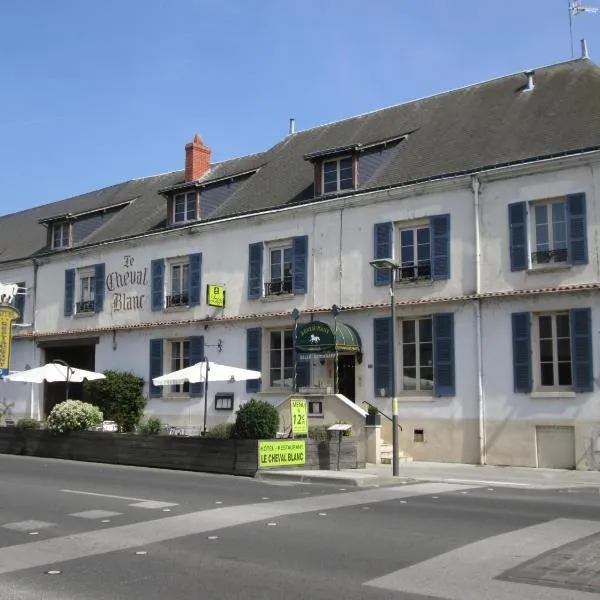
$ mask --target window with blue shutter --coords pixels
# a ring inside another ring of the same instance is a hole
[[[575,265],[588,264],[586,208],[586,197],[584,193],[571,194],[567,196],[567,209],[569,233],[569,244],[570,264]]]
[[[23,323],[24,321],[25,305],[26,293],[26,282],[20,282],[16,284],[18,287],[17,293],[14,297],[13,301],[13,305],[19,312],[19,317],[15,321],[15,323]]]
[[[508,207],[509,229],[509,241],[510,263],[511,271],[519,271],[527,269],[528,264],[527,249],[527,234],[526,219],[527,211],[526,202],[511,203]]]
[[[75,269],[65,269],[65,284],[64,307],[64,316],[70,316],[73,314],[75,295],[75,279],[76,273]]]
[[[94,266],[94,312],[98,313],[103,311],[103,307],[105,294],[105,263],[99,263]]]
[[[263,265],[263,242],[249,244],[249,256],[248,279],[248,299],[257,299],[262,297]]]
[[[190,365],[194,365],[205,360],[204,351],[204,336],[193,336],[189,338]],[[190,396],[195,397],[200,397],[204,396],[204,382],[190,384]]]
[[[444,280],[450,278],[450,214],[432,216],[430,220],[431,232],[431,275],[433,280]]]
[[[593,382],[592,327],[590,307],[570,310],[571,350],[573,388],[575,392],[592,392],[594,387]]]
[[[513,380],[515,393],[529,393],[532,389],[532,372],[531,349],[531,328],[530,313],[526,312],[512,313],[513,366]]]
[[[261,364],[262,328],[248,328],[246,334],[246,351],[247,355],[246,360],[246,368],[251,370],[262,371]],[[261,380],[259,379],[246,380],[246,391],[249,393],[259,392],[261,388]]]
[[[162,375],[163,367],[163,339],[151,339],[149,347],[149,396],[152,398],[160,398],[162,395],[162,386],[155,386],[152,382],[153,379]]]
[[[164,259],[156,259],[151,261],[151,309],[154,311],[158,311],[164,309],[164,279],[165,263]]]
[[[307,293],[308,254],[308,236],[297,236],[292,239],[292,290],[294,294],[303,294]]]
[[[441,313],[433,315],[434,358],[434,394],[441,397],[448,396],[455,396],[455,375],[454,352],[454,315],[451,313]]]
[[[201,281],[202,259],[202,253],[189,254],[188,277],[189,281],[188,287],[189,291],[189,305],[199,305],[201,301]]]
[[[381,388],[384,390],[384,395],[389,397],[391,394],[391,377],[392,373],[391,369],[392,363],[391,359],[392,349],[392,342],[391,317],[383,317],[373,319],[374,345],[373,363],[374,373],[374,393],[375,397],[379,397]]]
[[[374,250],[373,259],[392,258],[393,246],[392,242],[393,238],[393,222],[386,222],[384,223],[378,223],[374,224]],[[390,270],[374,269],[374,285],[379,286],[390,285]]]

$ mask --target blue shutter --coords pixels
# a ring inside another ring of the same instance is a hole
[[[261,371],[261,356],[262,334],[262,328],[251,328],[247,330],[247,338],[246,343],[247,349],[247,356],[246,365],[247,369]],[[261,380],[259,379],[246,380],[246,391],[249,393],[258,392],[261,388]]]
[[[71,316],[73,312],[75,293],[75,269],[65,269],[65,284],[64,307],[64,316]]]
[[[584,193],[571,194],[567,196],[567,208],[569,232],[569,257],[571,265],[582,265],[588,263],[587,237],[586,208],[586,197]]]
[[[149,365],[149,396],[152,398],[160,398],[162,395],[162,386],[154,386],[152,382],[153,378],[157,377],[162,375],[163,365],[163,339],[151,339],[150,342]]]
[[[292,239],[292,290],[294,294],[307,294],[308,251],[308,236],[304,236],[297,236]]]
[[[450,214],[432,216],[430,220],[431,236],[432,240],[431,249],[431,274],[433,280],[444,280],[450,278]]]
[[[528,312],[512,313],[513,362],[513,371],[514,393],[529,393],[532,389],[531,341],[531,332],[530,315]]]
[[[263,259],[263,243],[261,242],[249,244],[249,259],[248,282],[248,299],[256,299],[262,297],[262,281]]]
[[[94,284],[95,288],[94,293],[94,311],[97,313],[103,311],[103,307],[105,292],[105,263],[99,263],[94,266]]]
[[[296,365],[296,384],[297,388],[310,386],[310,372],[311,360],[297,360]]]
[[[199,305],[201,301],[201,280],[202,258],[202,253],[189,254],[188,280],[189,279],[188,285],[189,295],[189,305],[193,306],[195,305]]]
[[[151,309],[154,311],[162,310],[164,307],[164,279],[165,263],[164,259],[151,260]]]
[[[393,222],[386,222],[384,223],[378,223],[374,224],[374,259],[389,258],[393,258],[392,253],[393,249],[392,246]],[[390,285],[390,270],[374,269],[374,286]]]
[[[573,383],[573,389],[577,392],[593,392],[593,369],[591,308],[581,308],[579,309],[571,309],[570,314],[571,336],[571,348]]]
[[[190,365],[194,365],[204,360],[205,359],[204,352],[204,336],[193,336],[189,338],[190,352]],[[195,397],[202,397],[204,394],[204,382],[190,384],[190,396]]]
[[[434,394],[441,397],[446,396],[455,396],[455,375],[454,352],[454,315],[451,313],[442,313],[433,315],[434,357]]]
[[[26,296],[26,283],[24,282],[17,283],[18,288],[18,292],[15,296],[13,302],[14,307],[19,311],[19,316],[15,322],[18,323],[23,323],[24,321],[25,304]]]
[[[527,246],[527,234],[526,221],[527,207],[525,201],[509,204],[508,208],[509,228],[509,241],[510,263],[511,271],[519,271],[524,270],[528,267]]]
[[[391,344],[392,340],[391,321],[391,317],[383,317],[373,319],[374,343],[374,361],[374,393],[375,397],[379,397],[379,390],[383,388],[386,396],[391,396],[391,390]]]

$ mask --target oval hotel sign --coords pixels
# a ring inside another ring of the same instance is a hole
[[[335,351],[335,340],[334,333],[329,325],[325,323],[317,321],[313,321],[308,323],[297,326],[295,346],[297,352],[310,353],[316,353],[331,352]]]

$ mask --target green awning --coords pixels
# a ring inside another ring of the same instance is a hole
[[[361,352],[361,340],[357,331],[352,327],[344,323],[338,323],[335,332],[335,341],[336,339],[335,347],[338,352],[354,352],[356,353]]]
[[[324,356],[338,352],[362,353],[360,336],[354,328],[344,323],[337,323],[337,325],[333,325],[319,321],[310,321],[310,322],[298,325],[295,338],[295,350],[303,355],[307,354]]]

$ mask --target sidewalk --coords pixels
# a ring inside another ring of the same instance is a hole
[[[399,478],[392,477],[392,466],[388,464],[382,465],[368,464],[365,469],[353,469],[336,471],[291,469],[287,470],[271,470],[259,471],[255,477],[262,480],[330,484],[358,487],[388,485],[418,481],[429,481],[511,487],[523,489],[549,489],[591,487],[600,488],[600,471],[585,471],[486,466],[452,463],[414,462],[401,464],[399,468]]]

